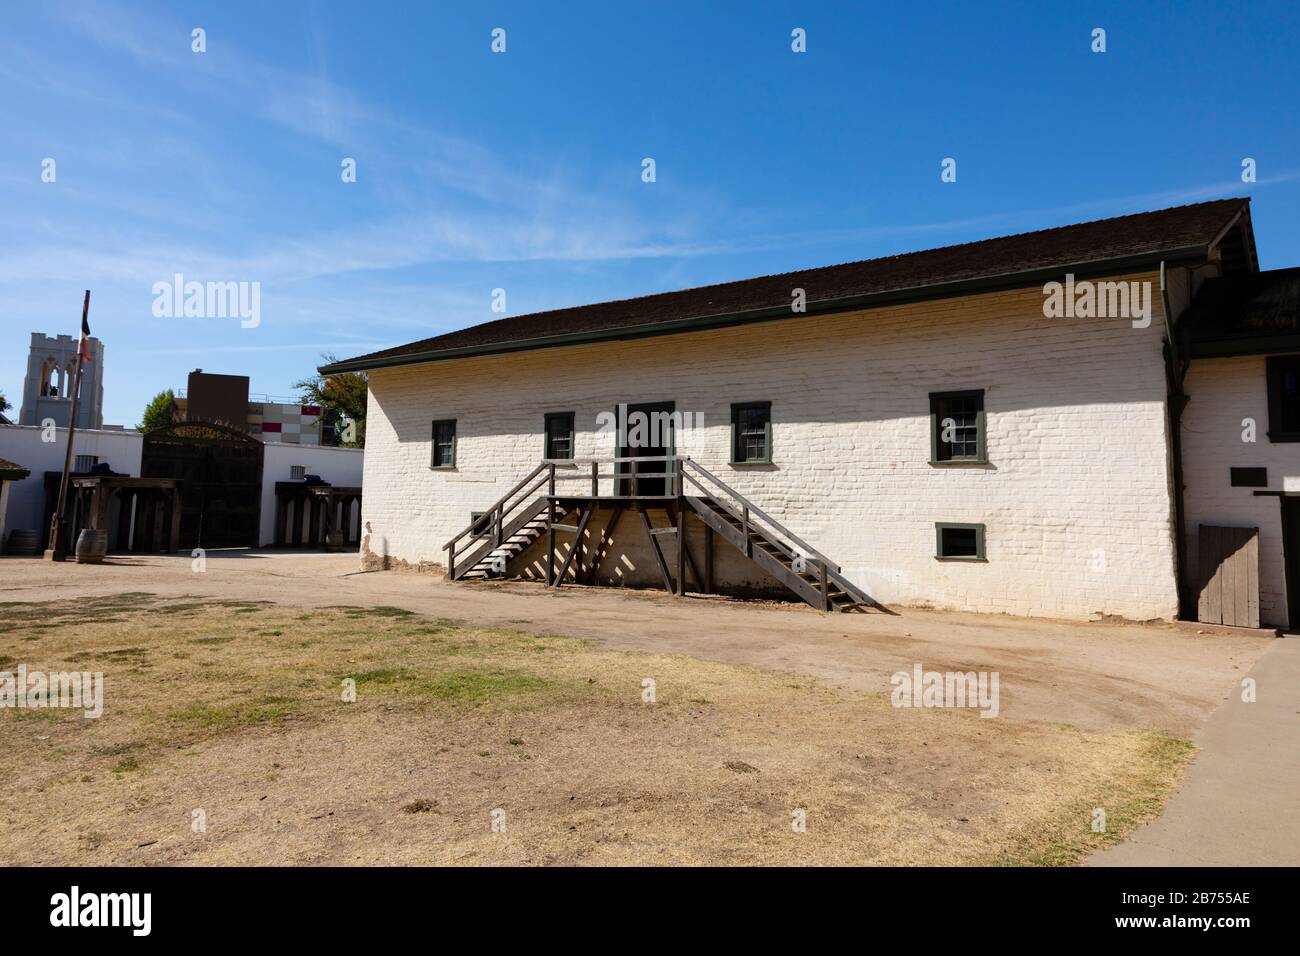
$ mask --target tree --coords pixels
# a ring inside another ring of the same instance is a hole
[[[317,375],[295,383],[294,388],[303,390],[302,401],[306,404],[318,405],[323,409],[322,422],[322,443],[326,442],[325,429],[332,429],[333,444],[359,448],[364,447],[368,386],[367,376],[361,373],[345,372],[327,376]],[[321,357],[326,364],[338,361],[333,353],[324,353]]]
[[[175,407],[175,397],[171,388],[157,394],[149,403],[144,411],[141,424],[137,426],[137,430],[144,432],[172,424]]]
[[[0,414],[8,410],[12,407],[4,395],[3,391],[0,391]]]

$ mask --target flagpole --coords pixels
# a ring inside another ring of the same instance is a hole
[[[66,557],[66,551],[62,542],[62,522],[66,501],[70,470],[73,454],[73,439],[76,426],[82,370],[82,347],[79,339],[77,360],[74,380],[66,449],[57,506],[51,521],[49,539],[44,558],[49,561],[63,561]],[[90,291],[86,290],[83,304],[82,329],[87,328]]]

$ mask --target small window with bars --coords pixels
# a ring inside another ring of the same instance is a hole
[[[732,464],[770,464],[772,460],[771,402],[750,402],[732,404]]]
[[[549,460],[571,460],[574,456],[574,428],[575,414],[571,412],[555,412],[545,414],[544,419],[545,444],[544,457]]]
[[[305,480],[305,466],[301,465],[292,465],[290,468],[290,480]]]
[[[987,462],[985,430],[984,395],[983,389],[953,392],[930,393],[931,429],[931,464],[982,464]]]
[[[455,468],[456,452],[456,420],[434,420],[432,424],[432,441],[431,468]]]
[[[97,455],[79,454],[74,457],[73,473],[80,473],[88,472],[100,461]]]

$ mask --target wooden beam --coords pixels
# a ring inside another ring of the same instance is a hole
[[[602,530],[592,557],[592,561],[586,573],[586,582],[591,583],[614,541],[613,534],[625,510],[625,506],[621,505],[613,509],[610,519]]]
[[[708,594],[714,593],[714,543],[715,533],[712,527],[706,524],[705,529],[705,568],[704,591]]]
[[[658,565],[663,576],[666,588],[671,593],[675,593],[676,589],[673,582],[666,562],[650,523],[644,503],[637,501],[636,506]]]
[[[578,552],[580,543],[590,518],[595,509],[594,504],[583,511],[576,529],[575,539],[559,571],[557,579],[557,585],[562,582],[565,575],[568,571]]]

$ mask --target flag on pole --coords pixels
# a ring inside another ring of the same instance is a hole
[[[87,363],[91,362],[91,353],[89,344],[90,332],[87,315],[83,312],[81,327],[81,334],[79,344],[79,352],[80,358],[83,363]]]

